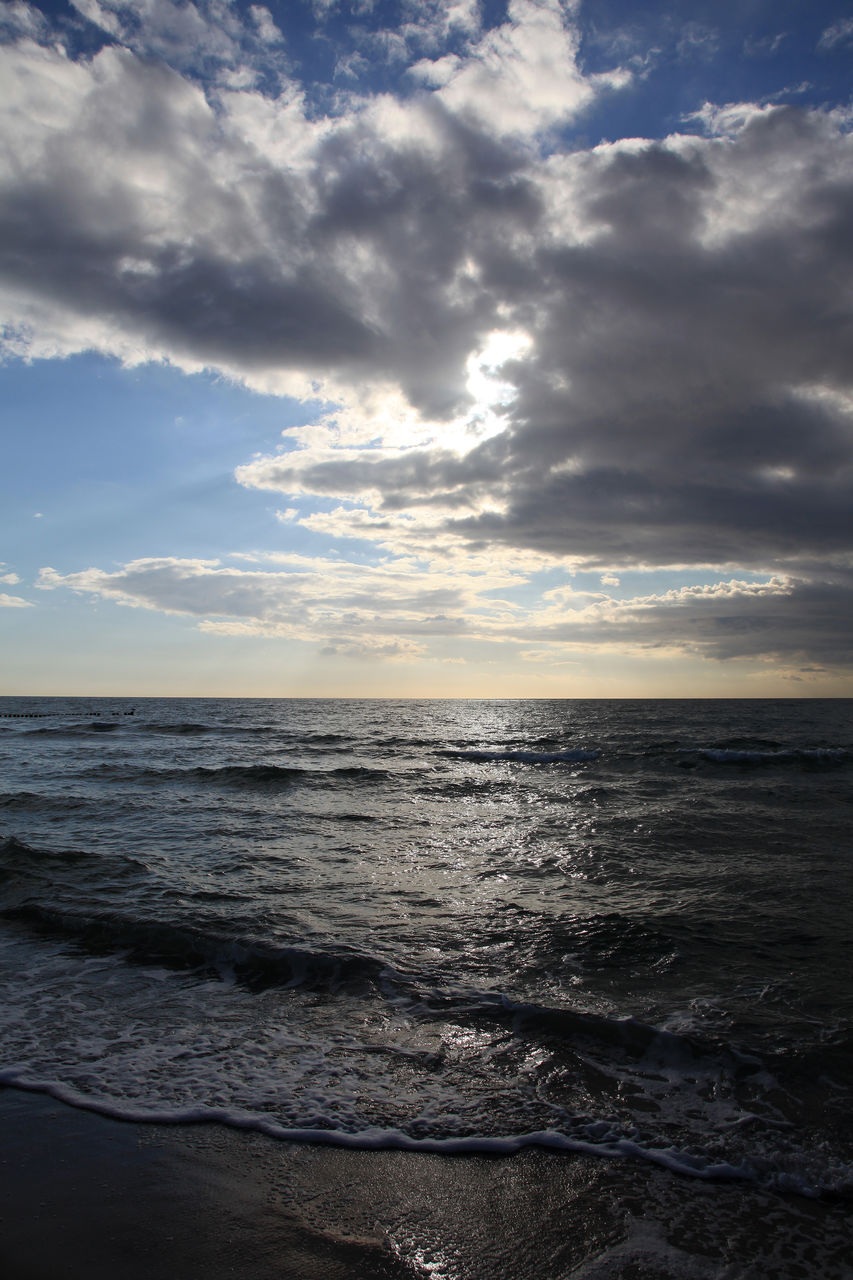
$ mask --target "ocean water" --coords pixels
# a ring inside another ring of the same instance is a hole
[[[212,1119],[285,1137],[375,1148],[507,1153],[532,1145],[657,1166],[682,1179],[748,1186],[788,1198],[853,1200],[853,841],[853,703],[846,701],[388,701],[0,698],[0,1083],[47,1090],[61,1099],[131,1119]]]

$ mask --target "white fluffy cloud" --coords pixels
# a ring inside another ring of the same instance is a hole
[[[411,73],[436,90],[435,97],[453,114],[506,136],[533,134],[571,119],[584,109],[601,89],[624,87],[631,79],[626,69],[591,77],[585,76],[577,64],[578,38],[573,28],[565,23],[565,6],[557,0],[510,0],[506,24],[488,31],[462,56],[450,53],[438,59],[425,59],[411,66]]]
[[[212,70],[227,82],[236,71],[241,82],[251,82],[264,61],[268,46],[282,44],[283,36],[267,7],[255,4],[249,7],[247,20],[229,0],[73,0],[69,3],[84,18],[125,47],[146,58],[159,58],[179,68]]]

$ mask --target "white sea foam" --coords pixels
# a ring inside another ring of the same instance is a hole
[[[542,1130],[505,1135],[471,1135],[451,1137],[416,1137],[397,1128],[368,1127],[356,1132],[327,1128],[282,1125],[271,1118],[235,1109],[205,1105],[174,1107],[142,1106],[93,1097],[62,1083],[34,1078],[13,1068],[0,1070],[0,1085],[48,1095],[66,1104],[126,1122],[187,1125],[216,1123],[239,1129],[259,1132],[280,1141],[318,1144],[367,1151],[392,1150],[449,1155],[478,1154],[509,1156],[531,1147],[611,1158],[631,1158],[651,1162],[678,1174],[704,1180],[754,1180],[755,1172],[746,1166],[707,1162],[692,1154],[672,1148],[656,1149],[626,1138],[605,1142],[595,1142],[554,1130]]]

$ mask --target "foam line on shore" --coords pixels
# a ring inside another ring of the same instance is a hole
[[[415,1138],[397,1129],[366,1129],[359,1133],[320,1128],[289,1128],[262,1117],[226,1109],[203,1106],[159,1110],[129,1106],[89,1097],[62,1083],[35,1079],[21,1075],[14,1069],[0,1070],[0,1085],[50,1096],[65,1104],[123,1122],[168,1125],[221,1124],[232,1128],[259,1132],[280,1141],[317,1144],[367,1151],[395,1150],[446,1155],[492,1155],[511,1156],[529,1147],[611,1158],[633,1158],[657,1164],[676,1173],[704,1180],[755,1180],[755,1172],[745,1165],[736,1166],[726,1163],[707,1164],[698,1158],[672,1148],[665,1149],[647,1148],[626,1137],[600,1143],[569,1136],[554,1130],[541,1130],[515,1135],[477,1135],[442,1138]]]

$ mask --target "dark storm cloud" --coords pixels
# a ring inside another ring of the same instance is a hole
[[[536,353],[520,370],[510,468],[518,474],[502,529],[488,532],[530,545],[568,546],[601,559],[760,561],[814,549],[835,550],[850,546],[851,416],[853,381],[853,256],[847,228],[853,184],[849,139],[823,119],[783,109],[756,119],[733,141],[689,144],[685,156],[654,145],[628,157],[618,153],[591,172],[587,209],[601,228],[592,244],[539,253],[541,291]],[[767,205],[759,217],[750,208],[750,201]],[[794,179],[783,181],[783,164],[789,165]]]
[[[480,252],[481,288],[504,302],[536,338],[531,354],[506,366],[518,389],[509,431],[464,455],[413,449],[401,457],[287,455],[256,468],[256,481],[270,487],[340,494],[374,492],[388,510],[426,503],[473,506],[489,490],[502,500],[504,511],[456,518],[453,531],[477,542],[500,541],[601,564],[739,563],[761,568],[814,552],[833,555],[850,548],[853,463],[853,238],[853,168],[849,134],[825,116],[782,108],[756,116],[735,138],[689,139],[626,150],[610,148],[583,158],[567,181],[590,236],[567,244],[545,234],[501,244],[468,237],[468,252]]]
[[[691,588],[619,603],[607,602],[587,610],[583,617],[568,617],[526,634],[539,642],[606,645],[620,649],[681,649],[715,661],[768,660],[791,669],[813,662],[832,669],[853,663],[853,584],[849,571],[822,580],[772,579],[768,583],[724,582],[709,588]]]

